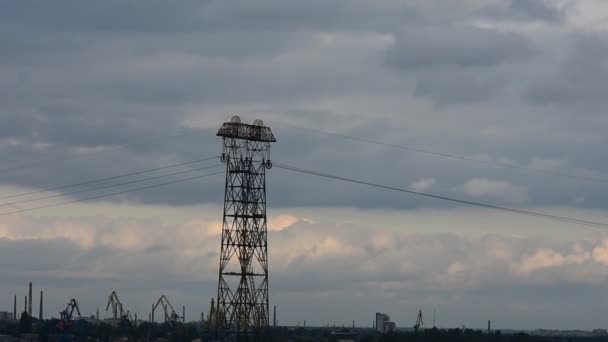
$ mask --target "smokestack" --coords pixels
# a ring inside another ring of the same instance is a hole
[[[99,321],[99,308],[97,308],[96,313],[96,320]]]
[[[186,311],[185,306],[183,306],[183,313],[182,318],[184,323],[186,323],[186,315],[185,317]]]
[[[355,320],[353,320],[352,323],[352,328],[355,329]]]
[[[154,304],[152,304],[151,318],[151,322],[154,322]]]
[[[15,294],[14,299],[14,315],[13,319],[16,320],[17,320],[17,297]]]
[[[23,312],[27,313],[27,296],[24,296],[24,310]]]
[[[274,305],[273,323],[273,327],[276,327],[277,325],[276,309],[276,305]]]
[[[32,316],[32,282],[29,283],[28,306],[28,314],[31,318]]]
[[[39,316],[39,320],[42,321],[43,319],[43,291],[41,291],[40,294],[40,301]]]

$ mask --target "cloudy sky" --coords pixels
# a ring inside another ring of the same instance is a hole
[[[216,293],[223,179],[220,174],[167,186],[15,214],[9,213],[220,171],[195,169],[219,164],[217,159],[104,182],[109,185],[185,171],[178,175],[85,192],[89,187],[68,188],[16,197],[8,196],[217,156],[222,144],[214,135],[221,123],[237,113],[248,123],[259,117],[272,127],[278,140],[272,150],[272,161],[419,191],[608,223],[608,163],[605,158],[608,94],[608,4],[600,0],[357,0],[159,1],[34,1],[0,1],[0,252],[0,310],[11,310],[13,294],[22,302],[28,281],[45,290],[46,316],[56,316],[72,296],[79,300],[84,313],[104,312],[107,295],[115,289],[129,310],[146,318],[153,301],[165,293],[176,307],[187,306],[187,319],[197,319]],[[277,305],[281,324],[371,324],[375,311],[388,312],[400,327],[412,326],[421,307],[429,324],[435,308],[438,326],[483,327],[489,318],[497,328],[608,328],[608,231],[468,207],[274,169],[268,175],[271,279],[271,303]]]

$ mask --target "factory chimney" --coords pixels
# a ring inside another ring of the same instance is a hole
[[[184,323],[186,323],[186,315],[185,317],[186,311],[185,306],[183,306],[183,313],[182,318]]]
[[[276,329],[277,324],[276,309],[276,305],[274,305],[273,323],[273,327],[275,327]]]
[[[17,297],[15,294],[14,299],[14,315],[13,319],[16,320],[17,320]]]
[[[24,296],[24,310],[23,313],[24,311],[27,315],[27,296]]]
[[[28,306],[27,311],[29,316],[32,317],[32,282],[29,282]]]
[[[43,291],[41,291],[40,294],[40,299],[39,316],[39,320],[42,321],[43,319]]]

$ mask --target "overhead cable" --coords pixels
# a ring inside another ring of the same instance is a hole
[[[315,171],[287,165],[274,163],[276,167],[285,170],[337,180],[389,190],[437,199],[447,201],[454,202],[467,205],[496,210],[522,215],[575,224],[604,229],[608,229],[608,223],[597,222],[562,216],[552,215],[539,212],[513,208],[478,202],[439,195],[410,190],[351,178]]]
[[[129,189],[111,193],[94,196],[85,198],[77,199],[55,203],[42,206],[21,209],[8,212],[0,213],[0,216],[15,214],[32,211],[58,206],[74,203],[97,199],[114,196],[127,193],[149,189],[155,188],[168,185],[173,184],[190,181],[224,173],[224,171],[217,172],[181,179],[151,185],[137,188]]]

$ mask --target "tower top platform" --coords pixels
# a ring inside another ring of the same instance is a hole
[[[233,117],[230,122],[225,122],[218,131],[217,136],[255,141],[266,142],[277,142],[270,128],[264,125],[261,120],[255,120],[253,125],[249,124],[241,123],[239,117]]]

